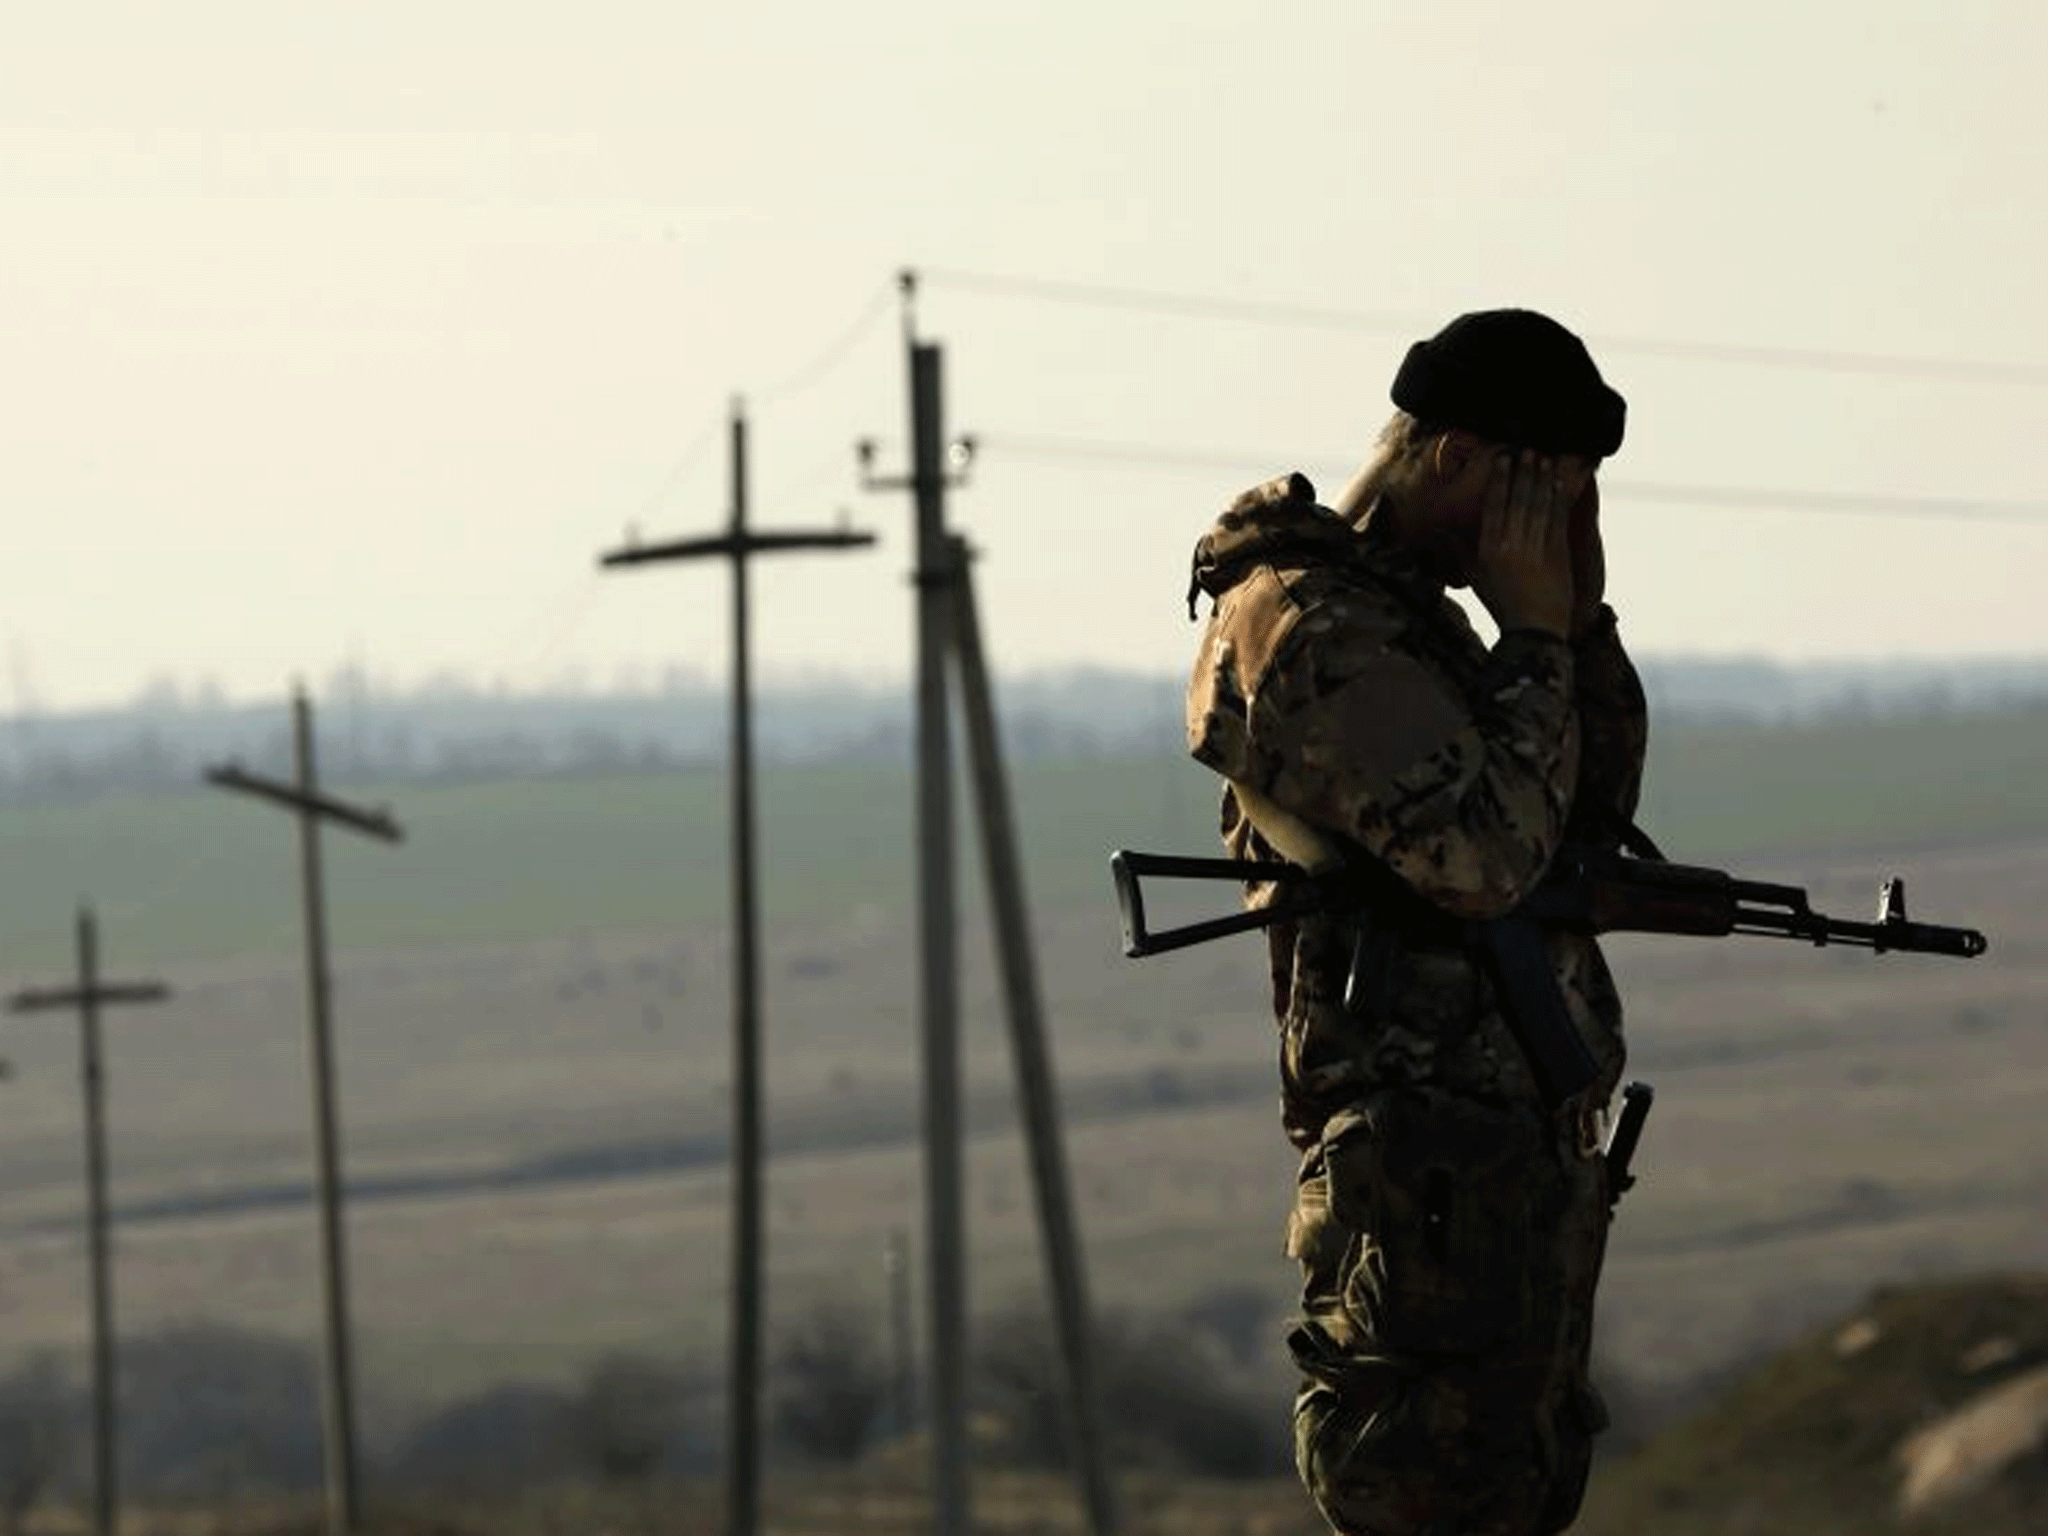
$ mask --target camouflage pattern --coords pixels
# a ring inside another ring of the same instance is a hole
[[[1361,920],[1319,914],[1268,929],[1285,1129],[1302,1158],[1287,1247],[1304,1271],[1303,1312],[1288,1341],[1305,1378],[1295,1406],[1298,1468],[1332,1527],[1348,1536],[1534,1536],[1564,1529],[1575,1516],[1603,1407],[1586,1374],[1592,1309],[1610,1209],[1598,1137],[1623,1061],[1620,1004],[1594,941],[1558,932],[1548,938],[1567,1008],[1603,1073],[1582,1098],[1550,1114],[1467,943],[1468,922],[1508,912],[1540,876],[1562,838],[1607,844],[1636,807],[1646,734],[1643,695],[1608,609],[1578,642],[1513,630],[1486,647],[1455,603],[1363,515],[1356,526],[1316,504],[1312,486],[1295,474],[1245,492],[1196,547],[1191,594],[1215,599],[1188,691],[1190,751],[1225,779],[1221,834],[1234,856],[1315,864],[1363,849],[1401,878],[1364,922],[1365,994],[1355,1013],[1344,1002]],[[1271,889],[1252,883],[1246,901],[1265,902]]]

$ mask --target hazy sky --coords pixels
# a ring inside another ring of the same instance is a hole
[[[1458,310],[1512,303],[1547,308],[1585,334],[1631,407],[1629,443],[1606,473],[1612,597],[1639,651],[1817,657],[2047,651],[2048,493],[2040,468],[2048,403],[2048,10],[2038,0],[1710,5],[1455,3],[770,3],[199,0],[121,5],[14,6],[0,26],[0,586],[8,707],[113,702],[158,673],[257,697],[353,655],[394,683],[446,669],[523,684],[725,665],[723,572],[676,567],[599,577],[593,562],[633,522],[650,536],[712,531],[727,513],[721,418],[735,390],[754,398],[756,523],[812,527],[850,508],[882,548],[763,564],[758,651],[769,674],[909,668],[908,503],[856,488],[852,441],[878,435],[885,470],[901,467],[906,395],[894,272],[924,269],[919,326],[946,347],[950,423],[986,444],[954,517],[981,546],[985,627],[998,665],[1186,665],[1194,639],[1181,602],[1190,542],[1241,484],[1298,465],[1335,488],[1367,448],[1402,347]],[[1258,320],[1060,299],[978,280],[993,277],[1274,305]],[[2009,518],[1816,509],[1817,493],[2002,504]],[[1169,449],[1177,463],[1053,453],[1058,439]],[[1927,360],[1940,366],[1794,367],[1813,352]]]

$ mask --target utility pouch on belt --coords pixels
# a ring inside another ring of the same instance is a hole
[[[1532,1314],[1531,1275],[1535,1228],[1529,1170],[1544,1141],[1536,1119],[1432,1089],[1408,1089],[1377,1092],[1332,1118],[1323,1138],[1330,1217],[1368,1251],[1345,1268],[1343,1305],[1362,1335],[1398,1350],[1477,1351],[1523,1335]]]

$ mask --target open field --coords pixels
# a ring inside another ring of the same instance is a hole
[[[589,779],[339,788],[353,799],[388,803],[410,834],[398,850],[343,834],[326,839],[337,946],[362,951],[555,941],[658,929],[685,937],[718,925],[726,908],[724,775],[705,771]],[[1655,735],[1641,819],[1675,857],[1710,863],[1742,858],[1795,874],[1806,854],[1860,847],[2019,841],[2048,835],[2048,711],[1883,722],[1678,728]],[[85,896],[100,910],[111,964],[162,965],[295,954],[298,940],[294,829],[282,813],[197,785],[189,794],[0,806],[0,975],[37,974],[68,963],[70,905]],[[768,769],[760,782],[765,911],[772,926],[792,938],[806,926],[904,918],[910,911],[912,792],[906,773],[866,765]],[[1110,910],[1105,861],[1113,846],[1211,849],[1215,798],[1212,779],[1165,740],[1156,759],[1026,764],[1011,775],[1033,897],[1042,908]]]
[[[713,1359],[722,1327],[726,1221],[722,782],[710,776],[413,790],[397,808],[417,837],[400,851],[332,840],[355,1295],[371,1398],[383,1428],[436,1401],[511,1377],[564,1380],[608,1348]],[[1879,874],[1903,867],[1916,915],[1984,926],[1995,946],[1980,962],[1816,952],[1790,944],[1615,939],[1609,947],[1630,1001],[1636,1067],[1661,1091],[1605,1287],[1608,1352],[1646,1382],[1681,1382],[1838,1308],[1878,1279],[2048,1262],[2048,1145],[2038,1132],[2048,1060],[2048,720],[2020,715],[1976,723],[1675,735],[1659,743],[1649,820],[1672,853],[1811,884],[1822,907],[1864,917]],[[29,900],[85,891],[101,904],[115,970],[157,969],[180,990],[176,1003],[108,1020],[120,1314],[129,1331],[202,1315],[311,1340],[316,1304],[291,836],[280,818],[198,795],[164,802],[12,808],[0,821],[12,873],[0,913],[12,986],[62,975],[66,918]],[[1171,762],[1028,768],[1016,780],[1084,1232],[1099,1298],[1112,1309],[1169,1306],[1230,1285],[1288,1305],[1293,1282],[1278,1242],[1293,1169],[1273,1120],[1272,1047],[1252,940],[1134,964],[1119,957],[1104,860],[1112,845],[1207,850],[1213,793],[1200,771]],[[766,778],[772,1110],[771,1310],[786,1322],[831,1296],[881,1308],[883,1240],[919,1222],[907,784],[899,774],[814,769]],[[76,1083],[72,1032],[46,1019],[7,1025],[0,1148],[0,1281],[7,1355],[82,1342]],[[1008,1061],[985,938],[975,918],[966,929],[967,1064],[977,1130],[971,1173],[976,1304],[992,1310],[1036,1283],[1030,1187],[1008,1112]]]

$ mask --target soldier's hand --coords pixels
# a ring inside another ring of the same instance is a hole
[[[1595,619],[1604,600],[1606,573],[1603,539],[1599,525],[1600,500],[1597,480],[1589,476],[1569,515],[1572,558],[1573,612],[1571,635],[1575,638],[1585,633]]]
[[[1492,465],[1484,494],[1472,588],[1501,629],[1534,628],[1563,638],[1569,635],[1574,617],[1573,558],[1570,506],[1560,497],[1556,462],[1529,450],[1500,452]]]

